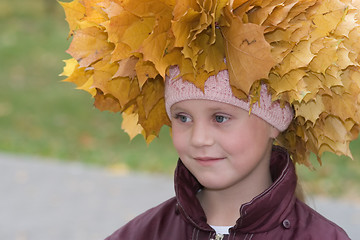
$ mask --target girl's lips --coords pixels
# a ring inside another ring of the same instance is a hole
[[[203,165],[210,165],[215,163],[224,159],[225,158],[221,158],[207,157],[195,157],[194,159],[198,162]]]

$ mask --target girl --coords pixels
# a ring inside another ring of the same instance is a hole
[[[249,115],[250,103],[237,99],[232,93],[229,83],[229,76],[225,69],[207,80],[203,92],[192,84],[177,78],[179,71],[176,67],[170,69],[170,75],[166,82],[165,97],[166,109],[172,124],[173,143],[180,157],[175,174],[175,188],[176,196],[137,217],[111,235],[105,240],[134,239],[138,240],[147,239],[165,240],[190,239],[194,240],[219,239],[349,239],[345,232],[335,224],[325,218],[296,198],[295,191],[297,180],[294,166],[286,150],[280,147],[273,146],[273,141],[279,133],[287,128],[293,117],[292,109],[287,104],[283,109],[278,102],[272,102],[265,84],[261,89],[260,104],[254,104]]]
[[[174,145],[180,157],[175,173],[175,197],[135,218],[110,236],[106,240],[141,239],[235,239],[349,239],[344,231],[300,201],[295,193],[297,181],[293,162],[311,166],[309,156],[312,151],[319,159],[324,151],[350,156],[349,143],[358,137],[360,130],[360,23],[359,0],[353,0],[165,0],[75,0],[69,3],[63,3],[73,40],[67,52],[74,58],[67,60],[63,75],[94,96],[96,108],[122,113],[125,131],[131,136],[142,133],[148,143],[156,137],[163,125],[171,126]]]

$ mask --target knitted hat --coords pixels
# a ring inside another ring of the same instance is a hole
[[[220,71],[216,76],[211,76],[205,81],[204,92],[202,91],[193,84],[187,81],[183,81],[182,78],[178,78],[180,71],[178,67],[173,67],[169,69],[169,75],[166,79],[165,86],[165,101],[166,111],[170,119],[170,109],[172,105],[178,102],[186,100],[196,99],[211,100],[229,104],[239,107],[247,111],[250,111],[250,102],[241,100],[235,97],[232,92],[229,82],[229,75],[227,70]],[[252,105],[251,109],[251,113],[261,118],[282,132],[287,129],[293,118],[293,112],[290,106],[287,103],[283,108],[278,101],[273,102],[265,84],[263,84],[261,89],[260,100]]]

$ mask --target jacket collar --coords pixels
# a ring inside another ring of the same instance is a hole
[[[294,166],[287,152],[282,148],[274,146],[271,157],[271,164],[270,168],[273,180],[273,184],[262,193],[254,198],[249,202],[241,206],[240,210],[241,216],[237,221],[232,231],[247,233],[252,233],[269,231],[279,225],[285,218],[289,214],[295,203],[295,191],[297,180]],[[176,196],[181,213],[188,222],[200,229],[207,231],[212,231],[212,228],[206,222],[206,216],[196,196],[197,192],[203,187],[183,164],[179,159],[175,174],[175,190]]]

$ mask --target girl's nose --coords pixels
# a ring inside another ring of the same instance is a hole
[[[194,123],[192,130],[191,140],[191,144],[196,147],[209,146],[213,144],[214,142],[214,140],[212,136],[210,128],[207,127],[206,124],[199,122],[198,123]]]

